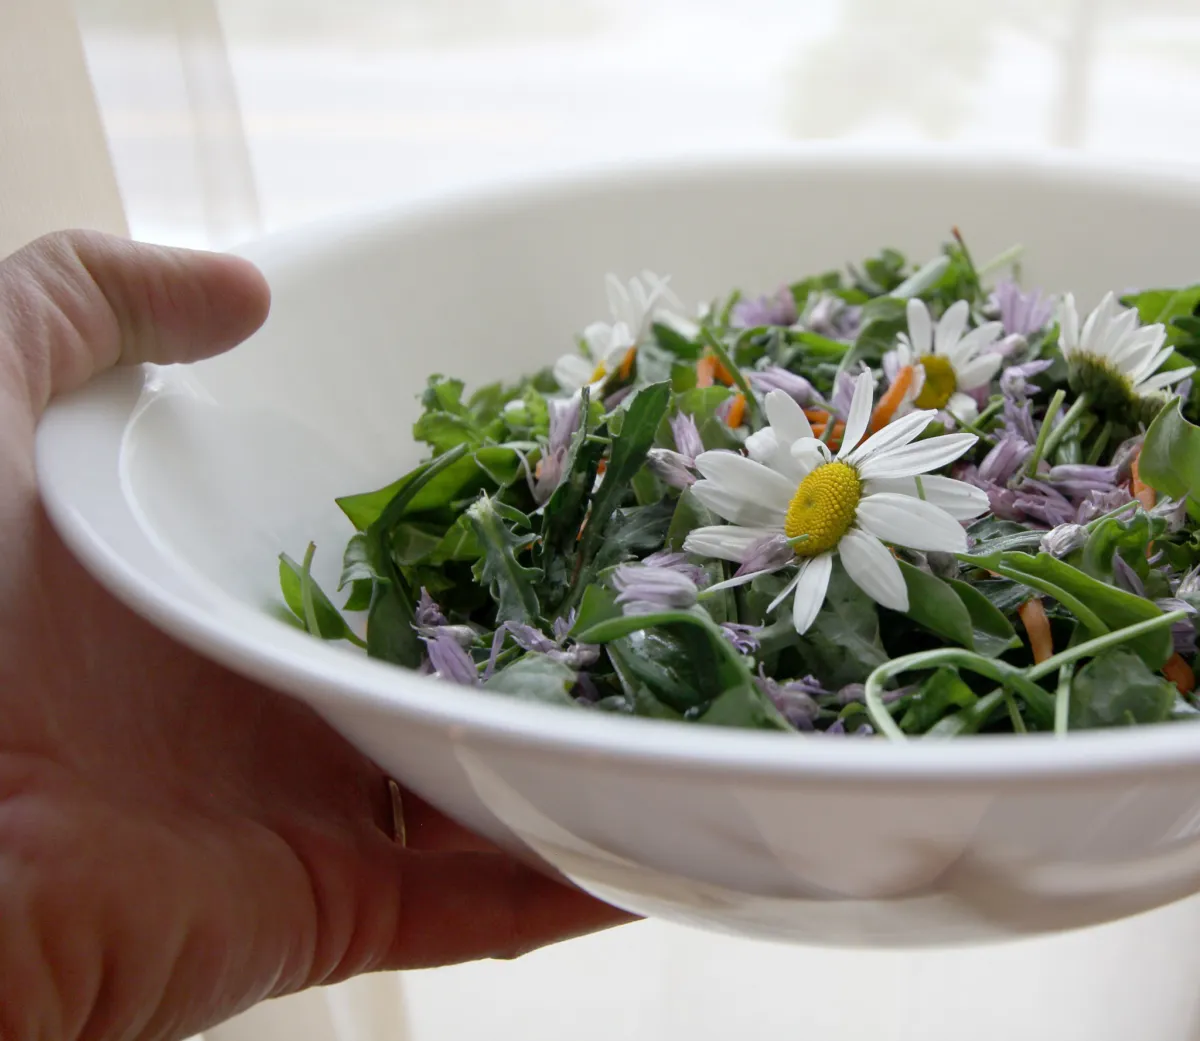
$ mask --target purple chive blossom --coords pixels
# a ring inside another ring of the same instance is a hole
[[[829,404],[829,410],[837,419],[846,420],[848,416],[853,397],[857,377],[870,369],[866,365],[861,363],[851,371],[838,372]],[[872,378],[874,383],[874,374]]]
[[[708,576],[702,567],[690,562],[685,553],[662,550],[648,556],[641,561],[642,565],[649,568],[656,568],[665,569],[677,572],[687,577],[699,588],[707,584]]]
[[[1174,390],[1173,395],[1185,403],[1190,398],[1193,385],[1193,379],[1190,376],[1179,383]]]
[[[1030,385],[1028,380],[1050,368],[1051,361],[1035,361],[1006,368],[1002,373],[999,382],[1004,401],[1002,423],[1005,432],[1031,444],[1037,441],[1038,428],[1033,419],[1029,396],[1038,389]]]
[[[809,380],[780,366],[770,365],[760,370],[750,371],[747,376],[752,388],[756,393],[765,395],[773,390],[780,390],[789,395],[802,406],[808,406],[821,401]]]
[[[745,655],[754,654],[759,648],[758,635],[763,627],[754,625],[726,622],[720,625],[723,632],[738,653]]]
[[[1002,436],[995,446],[988,453],[980,464],[976,475],[980,482],[1002,484],[1006,484],[1020,469],[1033,453],[1033,446],[1020,438],[1009,434]]]
[[[422,587],[416,612],[415,619],[417,628],[433,628],[446,625],[447,620],[426,588]]]
[[[1111,465],[1117,469],[1117,483],[1127,482],[1131,476],[1133,462],[1140,454],[1144,438],[1140,436],[1136,436],[1121,443],[1115,450],[1111,459]]]
[[[1186,495],[1183,499],[1177,500],[1166,498],[1160,499],[1149,512],[1152,517],[1163,519],[1166,523],[1166,533],[1175,534],[1182,530],[1186,523],[1188,499]]]
[[[1120,556],[1119,552],[1114,551],[1112,561],[1115,586],[1139,597],[1145,597],[1145,589],[1144,582],[1134,569]]]
[[[781,286],[775,294],[741,301],[734,307],[731,317],[731,325],[742,328],[754,328],[762,326],[780,326],[787,327],[796,323],[799,317],[794,297],[788,286]]]
[[[1180,598],[1189,597],[1200,597],[1200,565],[1185,574],[1179,581],[1175,589],[1175,596]]]
[[[473,686],[479,685],[479,674],[472,658],[460,644],[453,634],[445,628],[436,628],[431,636],[420,637],[426,645],[429,665],[437,678],[462,685]]]
[[[553,400],[549,401],[550,423],[548,445],[542,458],[534,489],[535,500],[542,506],[548,501],[563,479],[563,467],[574,435],[579,425],[581,400],[576,395],[566,400]]]
[[[735,573],[735,578],[762,572],[774,572],[787,565],[795,562],[795,551],[792,545],[783,534],[772,534],[753,544],[748,550],[744,560]]]
[[[1112,466],[1099,466],[1079,464],[1053,466],[1049,472],[1048,479],[1063,494],[1073,497],[1083,497],[1093,492],[1111,492],[1116,486],[1117,468]]]
[[[813,676],[807,676],[801,679],[781,683],[767,676],[761,666],[755,682],[763,694],[767,696],[786,719],[799,730],[812,731],[820,711],[816,698],[830,695]]]
[[[1078,506],[1075,519],[1076,523],[1086,524],[1100,517],[1110,513],[1122,506],[1134,501],[1129,492],[1122,488],[1118,487],[1109,491],[1089,493]]]
[[[1174,648],[1176,653],[1189,657],[1193,656],[1197,650],[1196,638],[1197,634],[1195,623],[1192,618],[1186,618],[1172,624],[1171,630]],[[1164,612],[1171,612],[1179,610],[1185,610],[1194,615],[1197,610],[1185,600],[1173,597],[1155,600],[1156,605]]]
[[[1025,518],[1035,520],[1050,529],[1075,520],[1077,508],[1064,496],[1054,488],[1043,481],[1026,479],[1015,489],[1016,496],[1012,504],[1018,512],[1025,515]]]
[[[666,611],[687,609],[696,603],[698,592],[696,584],[686,575],[672,569],[636,564],[620,566],[613,574],[612,581],[619,594],[617,600],[626,615],[638,615]]]
[[[874,728],[870,724],[866,723],[861,724],[855,731],[851,732],[846,730],[844,720],[838,719],[822,733],[832,736],[863,737],[869,737],[875,734]]]
[[[1053,317],[1055,306],[1053,299],[1044,295],[1040,290],[1023,291],[1014,280],[1009,279],[998,284],[989,300],[989,307],[997,312],[1006,335],[1028,337],[1042,330]]]
[[[802,325],[811,332],[832,339],[849,341],[856,338],[861,324],[861,307],[847,305],[841,298],[829,293],[819,293],[810,297],[806,305],[805,313],[800,320]]]
[[[654,448],[648,453],[647,462],[653,473],[670,486],[681,490],[691,486],[696,481],[695,460],[705,449],[693,417],[686,414],[678,414],[669,420],[677,450]]]
[[[494,633],[488,662],[484,674],[485,678],[490,677],[494,671],[506,638],[510,636],[519,648],[529,653],[539,653],[579,671],[594,663],[599,659],[599,649],[593,645],[575,644],[567,646],[568,640],[567,634],[573,624],[573,619],[561,627],[559,618],[555,623],[555,638],[551,639],[539,629],[524,623],[506,622],[500,625]]]
[[[1089,533],[1086,527],[1080,524],[1068,523],[1054,528],[1043,537],[1040,544],[1041,551],[1061,559],[1082,548],[1088,541]]]
[[[676,448],[680,454],[694,461],[696,457],[704,452],[705,448],[694,419],[690,414],[679,413],[672,417],[669,422]]]

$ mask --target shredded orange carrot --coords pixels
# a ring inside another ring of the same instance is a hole
[[[1131,467],[1130,492],[1147,510],[1152,509],[1156,502],[1156,491],[1140,479],[1140,451],[1134,458]]]
[[[814,408],[804,409],[805,417],[812,423],[826,423],[830,417],[830,413],[826,410]]]
[[[714,358],[715,365],[714,370],[714,375],[716,380],[726,386],[731,386],[735,383],[732,374],[726,369],[722,363]]]
[[[714,386],[717,364],[716,359],[710,355],[705,355],[698,362],[696,368],[696,387],[703,388]]]
[[[597,473],[600,477],[606,472],[607,466],[607,459],[601,459],[598,464],[597,469]]]
[[[845,432],[845,424],[841,421],[837,421],[834,425],[832,433],[829,438],[828,443],[829,447],[835,449],[839,447]],[[827,423],[821,422],[812,426],[814,436],[818,438],[823,436],[827,428]]]
[[[727,425],[732,429],[739,427],[743,424],[746,408],[746,400],[743,394],[739,393],[734,396],[726,418]]]
[[[636,360],[637,352],[637,347],[630,347],[627,351],[622,360],[619,369],[619,375],[621,380],[627,380],[632,373],[633,367]]]
[[[1191,693],[1195,687],[1195,677],[1192,669],[1180,654],[1176,653],[1167,661],[1162,670],[1163,675],[1176,686],[1181,694]]]
[[[1041,599],[1034,597],[1022,604],[1018,609],[1018,613],[1028,635],[1035,663],[1042,662],[1053,656],[1053,641],[1048,618]]]
[[[869,430],[873,433],[879,430],[889,422],[903,401],[911,386],[914,378],[914,371],[912,366],[904,366],[898,373],[896,379],[889,388],[882,396],[873,413]]]

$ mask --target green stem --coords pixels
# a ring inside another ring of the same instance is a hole
[[[1118,518],[1132,509],[1136,513],[1141,507],[1137,500],[1132,500],[1111,511],[1098,517],[1084,525],[1085,529],[1089,532],[1095,531],[1098,527],[1109,519]]]
[[[1060,672],[1058,688],[1056,692],[1055,713],[1055,733],[1059,736],[1064,736],[1068,733],[1069,722],[1070,692],[1075,669],[1074,663],[1067,663]]]
[[[1026,465],[1025,472],[1030,477],[1036,476],[1038,466],[1045,454],[1047,443],[1054,418],[1065,399],[1065,392],[1060,389],[1055,393],[1045,414],[1037,439],[1033,453]]]
[[[1002,252],[986,262],[976,270],[978,275],[983,278],[1004,267],[1014,265],[1024,253],[1025,246],[1016,245]]]
[[[943,664],[964,668],[990,678],[1002,686],[1021,695],[1037,716],[1049,723],[1053,718],[1054,706],[1049,694],[1039,686],[1023,671],[1002,661],[986,658],[974,652],[956,648],[946,648],[904,656],[884,663],[874,670],[866,681],[864,699],[875,728],[893,740],[902,741],[908,738],[891,717],[883,700],[883,685],[891,678],[905,671],[934,668]]]
[[[1113,428],[1111,421],[1106,421],[1097,436],[1085,460],[1086,465],[1096,465],[1101,457],[1110,440]]]
[[[1093,657],[1106,650],[1129,640],[1171,625],[1188,617],[1189,612],[1180,610],[1166,613],[1156,618],[1132,625],[1093,639],[1063,651],[1028,669],[1025,674],[1028,679],[1035,681],[1085,657]]]
[[[300,579],[301,583],[301,597],[306,625],[310,634],[318,637],[322,637],[316,613],[315,606],[311,573],[311,567],[316,548],[314,543],[310,542],[303,559]]]
[[[1004,688],[1003,695],[1015,733],[1027,733],[1027,729],[1023,720],[1020,714],[1019,708],[1011,692],[1008,688]]]
[[[1087,393],[1081,391],[1059,425],[1051,431],[1046,440],[1044,451],[1045,456],[1051,457],[1063,439],[1083,416],[1086,410],[1091,405]],[[1057,409],[1052,409],[1048,415],[1052,416]]]
[[[703,332],[709,347],[713,352],[722,366],[730,375],[734,383],[745,399],[747,408],[751,414],[757,426],[761,426],[764,419],[758,400],[741,370],[735,363],[725,345],[706,328]]]
[[[1002,397],[990,401],[988,405],[977,417],[975,421],[976,426],[981,427],[989,421],[1003,409],[1004,402]]]

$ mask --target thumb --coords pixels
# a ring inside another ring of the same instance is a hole
[[[0,376],[6,363],[26,390],[35,415],[39,415],[52,396],[78,387],[99,372],[119,363],[152,362],[162,364],[200,360],[235,346],[262,325],[269,308],[269,290],[262,275],[250,263],[231,256],[137,244],[111,236],[87,232],[60,232],[40,239],[0,263]]]

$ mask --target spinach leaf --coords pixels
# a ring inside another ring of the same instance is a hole
[[[980,590],[968,582],[952,579],[949,584],[967,609],[973,628],[974,650],[986,657],[998,657],[1007,651],[1021,646],[1021,640],[1016,634],[1013,626],[1000,608]],[[1024,600],[1014,603],[1014,609]]]
[[[333,603],[310,575],[309,579],[317,631],[311,634],[326,640],[346,640],[360,646],[362,642],[349,626]],[[305,631],[313,632],[306,619],[307,615],[302,589],[303,583],[303,567],[285,553],[280,553],[279,558],[279,577],[282,594],[289,608],[303,624]]]
[[[529,653],[519,658],[490,677],[483,685],[486,690],[507,695],[522,701],[578,707],[578,702],[570,695],[578,677],[572,668],[543,654]]]
[[[954,588],[940,579],[904,561],[898,561],[907,586],[909,602],[908,617],[935,634],[969,649],[974,649],[974,628],[970,613]]]
[[[821,677],[826,686],[833,688],[864,681],[873,670],[888,659],[880,638],[878,614],[874,602],[849,578],[839,560],[835,563],[825,603],[807,633],[796,639],[795,646],[813,673]],[[787,601],[778,610],[784,614],[792,609]]]
[[[900,721],[901,729],[908,733],[924,734],[950,712],[956,709],[971,708],[979,699],[954,668],[944,667],[939,669],[924,681],[916,693],[909,699],[906,711]]]
[[[1174,705],[1177,690],[1171,683],[1152,672],[1138,655],[1123,646],[1100,654],[1075,674],[1070,695],[1070,728],[1075,729],[1120,726],[1161,722],[1167,719]]]
[[[1174,399],[1160,411],[1148,430],[1139,459],[1140,478],[1159,492],[1176,499],[1189,498],[1188,509],[1193,518],[1200,520],[1200,428],[1183,419],[1180,400]]]

